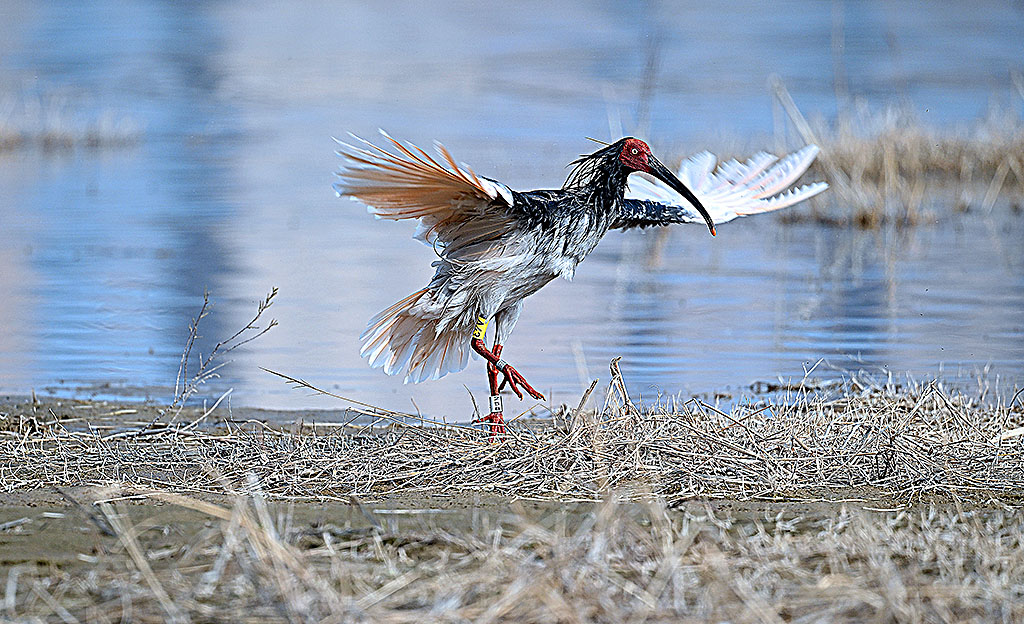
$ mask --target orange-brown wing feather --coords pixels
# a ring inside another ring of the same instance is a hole
[[[382,132],[393,152],[355,136],[365,147],[359,147],[341,142],[337,153],[346,160],[339,174],[340,180],[334,187],[338,194],[354,198],[368,205],[375,216],[392,220],[421,219],[421,227],[426,231],[420,236],[430,242],[436,233],[469,220],[482,219],[494,222],[486,229],[501,230],[512,221],[506,210],[512,206],[512,193],[501,185],[479,177],[466,166],[457,164],[449,151],[438,143],[436,147],[447,168],[415,145],[404,145]]]

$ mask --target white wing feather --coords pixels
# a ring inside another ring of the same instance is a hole
[[[680,167],[678,176],[692,191],[705,207],[715,224],[725,223],[738,217],[773,211],[790,206],[820,193],[829,188],[826,182],[817,182],[792,189],[788,189],[807,169],[820,151],[817,146],[810,145],[781,159],[764,152],[757,153],[743,164],[733,159],[717,165],[717,158],[709,152],[701,152],[685,160]],[[686,208],[691,222],[703,222],[703,218],[677,193],[653,178],[635,176],[630,179],[626,197],[631,199],[652,200],[664,204]]]

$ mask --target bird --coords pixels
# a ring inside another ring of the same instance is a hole
[[[545,399],[503,355],[504,347],[518,320],[525,299],[559,276],[571,280],[576,269],[608,231],[686,223],[704,223],[713,237],[717,226],[739,217],[778,210],[817,195],[829,187],[822,181],[791,189],[820,151],[812,144],[780,159],[762,151],[744,162],[730,160],[717,165],[716,156],[704,151],[683,161],[677,176],[655,157],[646,141],[628,136],[572,160],[568,176],[561,188],[519,192],[458,162],[441,143],[434,142],[436,157],[411,143],[400,142],[381,130],[381,146],[350,133],[351,142],[335,139],[342,162],[334,188],[336,194],[365,204],[369,213],[380,219],[419,221],[414,237],[435,249],[434,275],[426,286],[372,316],[361,336],[361,356],[390,375],[405,373],[406,384],[435,379],[466,368],[471,350],[486,360],[490,413],[476,421],[488,424],[492,436],[506,432],[501,392],[507,386],[522,401],[525,393],[537,400]],[[494,328],[490,348],[486,344],[487,327]]]

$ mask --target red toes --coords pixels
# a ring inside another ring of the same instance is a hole
[[[500,413],[492,413],[486,416],[483,416],[473,422],[478,423],[490,423],[490,431],[492,439],[496,434],[504,434],[506,431],[505,424],[503,418],[503,414],[499,412]]]
[[[514,379],[510,383],[511,386],[521,400],[523,396],[520,391],[516,388],[515,384],[517,383],[523,387],[534,399],[544,400],[544,396],[533,388],[520,373],[510,366],[506,370],[506,379]]]
[[[526,380],[525,377],[510,365],[506,365],[502,371],[504,378],[501,384],[498,388],[499,392],[507,384],[521,401],[524,397],[519,387],[520,385],[534,398],[540,400],[544,400],[544,396],[533,388]]]
[[[504,370],[503,369],[504,378],[498,389],[499,393],[504,387],[507,384],[510,388],[517,396],[521,401],[523,398],[523,394],[517,386],[517,377],[522,378],[512,366],[506,366]]]

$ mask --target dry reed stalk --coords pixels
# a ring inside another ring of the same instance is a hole
[[[18,424],[0,433],[0,490],[112,485],[129,494],[138,488],[213,494],[250,491],[247,474],[255,474],[263,495],[275,500],[347,500],[351,495],[371,500],[391,495],[426,494],[457,497],[479,492],[536,500],[599,500],[611,490],[635,490],[634,499],[653,494],[673,502],[695,498],[780,499],[861,498],[906,504],[927,496],[982,501],[991,498],[1020,499],[1024,482],[1024,437],[1016,433],[1024,423],[1019,400],[987,404],[938,384],[872,384],[854,375],[842,387],[751,404],[739,403],[726,412],[697,401],[644,408],[630,400],[615,370],[604,409],[572,413],[568,427],[543,421],[513,426],[507,436],[493,444],[486,433],[470,426],[419,419],[370,406],[362,409],[363,421],[330,428],[280,428],[263,422],[225,420],[219,427],[196,424],[199,419],[142,430],[115,420],[65,421],[55,415],[42,423],[28,411],[10,418]]]
[[[125,115],[118,115],[111,111],[104,111],[90,117],[85,117],[68,98],[57,96],[40,96],[34,97],[21,93],[10,93],[0,89],[0,127],[0,152],[29,149],[36,149],[45,152],[54,152],[80,148],[92,150],[105,149],[122,149],[136,145],[144,136],[143,129],[137,120]]]
[[[645,505],[624,505],[611,498],[589,509],[569,514],[552,509],[539,514],[474,512],[483,523],[448,519],[382,527],[362,524],[296,526],[283,522],[255,498],[237,497],[233,510],[179,496],[164,499],[210,514],[220,524],[197,539],[180,560],[160,558],[141,540],[137,553],[120,554],[112,547],[81,576],[46,567],[20,567],[9,572],[5,609],[13,619],[60,614],[61,619],[163,621],[168,612],[161,595],[144,587],[163,587],[183,619],[204,621],[543,622],[708,622],[1016,621],[1024,616],[1024,544],[1024,517],[1009,510],[924,507],[904,511],[870,512],[838,506],[818,511],[762,512],[740,517],[697,504],[670,510],[659,499]],[[132,586],[141,568],[154,576],[151,586]]]
[[[212,305],[208,292],[204,291],[203,302],[199,312],[189,325],[189,333],[184,347],[174,388],[174,398],[167,412],[174,412],[170,420],[176,420],[182,409],[192,396],[196,394],[205,383],[219,376],[218,370],[229,362],[214,363],[217,359],[246,344],[260,337],[277,325],[276,319],[271,319],[263,328],[257,325],[263,315],[272,305],[278,290],[275,286],[268,295],[258,303],[257,310],[252,319],[244,326],[228,338],[217,343],[205,357],[201,353],[197,359],[195,372],[189,375],[189,366],[192,359],[192,352],[199,335],[199,324],[210,312]],[[227,394],[217,401],[218,405]],[[202,415],[196,422],[206,417]]]
[[[816,220],[875,228],[884,224],[913,225],[937,217],[934,206],[957,206],[945,198],[959,198],[960,209],[976,207],[989,212],[1001,198],[1006,204],[1019,206],[1024,199],[1024,121],[1013,111],[996,112],[971,127],[941,131],[924,126],[904,107],[891,106],[879,112],[873,112],[862,102],[841,106],[838,118],[830,125],[823,120],[807,121],[779,77],[770,79],[774,110],[783,112],[776,115],[776,141],[781,152],[795,145],[786,145],[783,120],[790,121],[799,144],[815,143],[823,149],[812,169],[832,184],[830,192],[812,201],[813,207],[810,217]],[[787,220],[806,218],[800,213],[787,213]]]

